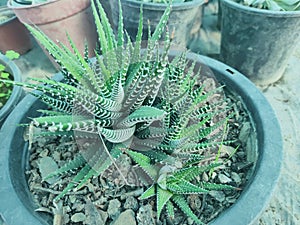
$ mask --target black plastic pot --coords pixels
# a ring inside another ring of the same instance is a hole
[[[212,225],[246,225],[251,224],[256,220],[267,205],[278,179],[280,171],[282,158],[282,142],[280,128],[276,117],[271,107],[265,98],[252,82],[235,70],[217,61],[210,58],[193,54],[189,54],[187,58],[198,61],[202,66],[207,65],[209,69],[206,68],[204,72],[212,74],[216,77],[219,82],[225,84],[228,89],[233,91],[236,95],[240,97],[252,118],[254,129],[257,137],[254,141],[254,154],[258,153],[255,169],[251,179],[243,191],[240,197],[234,205],[225,211],[215,220],[210,223]],[[25,220],[27,225],[36,225],[47,224],[47,218],[43,218],[34,211],[35,208],[30,195],[26,181],[24,172],[26,164],[27,146],[23,138],[25,127],[19,127],[15,124],[25,123],[29,122],[28,117],[38,116],[36,110],[44,106],[35,98],[28,95],[24,99],[15,109],[9,117],[0,132],[1,141],[0,146],[1,157],[0,158],[0,184],[1,196],[0,213],[8,225],[23,225]]]
[[[24,92],[22,88],[14,86],[11,95],[7,101],[0,110],[0,129],[9,114],[15,107],[22,98],[24,96]],[[0,53],[0,64],[4,65],[6,67],[6,71],[12,75],[14,79],[14,81],[16,81],[20,82],[21,80],[21,73],[19,69],[15,63]]]
[[[222,17],[221,32],[221,57],[222,61],[240,71],[257,84],[262,85],[267,85],[276,81],[281,78],[287,65],[287,62],[293,53],[296,46],[300,39],[299,35],[300,17],[300,11],[275,11],[258,9],[241,5],[231,0],[221,0]]]
[[[179,3],[174,3],[172,6],[172,10],[168,22],[169,32],[175,31],[174,41],[178,47],[179,46],[185,48],[188,42],[191,38],[191,32],[198,32],[194,30],[199,30],[202,22],[202,7],[204,3],[204,0],[194,0],[189,2]],[[133,0],[121,0],[122,6],[124,26],[128,32],[133,41],[136,36],[138,25],[141,5],[143,5],[143,39],[148,39],[148,20],[150,23],[151,31],[153,32],[165,10],[168,4],[158,3],[147,3],[139,1]],[[119,15],[118,0],[111,0],[110,2],[114,27],[117,27]]]

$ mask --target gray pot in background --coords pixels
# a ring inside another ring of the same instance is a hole
[[[220,56],[222,61],[243,73],[257,85],[267,85],[277,81],[281,78],[287,66],[287,63],[294,51],[295,47],[299,41],[300,28],[300,11],[275,11],[258,9],[242,5],[230,0],[221,0],[222,17],[221,26],[221,51]]]
[[[193,1],[181,3],[173,3],[170,17],[168,21],[168,27],[171,34],[174,29],[174,43],[179,47],[185,48],[190,40],[193,33],[195,33],[199,31],[202,21],[202,8],[205,0],[193,0]],[[138,25],[141,5],[143,5],[143,40],[148,39],[148,20],[150,23],[151,31],[153,32],[165,10],[168,4],[158,3],[144,3],[140,1],[132,0],[121,0],[123,15],[124,27],[128,32],[133,41],[136,36]],[[118,0],[111,0],[110,3],[113,21],[114,26],[116,31],[117,23],[118,25],[119,11]]]

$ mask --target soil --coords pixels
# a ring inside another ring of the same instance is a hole
[[[73,175],[67,174],[61,177],[56,177],[46,182],[42,179],[48,174],[54,171],[74,157],[74,152],[79,152],[76,141],[70,137],[62,137],[48,138],[37,138],[30,149],[30,156],[27,174],[29,187],[32,193],[33,199],[37,206],[37,210],[55,221],[53,224],[57,225],[86,224],[90,225],[113,224],[123,224],[123,221],[133,221],[129,224],[147,225],[158,224],[190,225],[195,223],[189,218],[188,218],[177,208],[175,212],[176,217],[172,220],[167,218],[167,213],[164,209],[161,221],[157,221],[155,198],[151,198],[146,200],[140,200],[139,196],[148,188],[142,185],[132,186],[125,185],[124,179],[112,175],[117,173],[113,165],[106,171],[104,175],[89,180],[85,186],[76,192],[70,192],[58,203],[53,203],[53,198],[58,195],[68,183],[72,181]],[[210,179],[206,172],[199,179],[207,180],[209,178],[211,182],[229,184],[239,188],[242,190],[251,176],[254,165],[255,158],[251,158],[249,152],[256,148],[250,145],[253,133],[248,115],[241,102],[235,98],[233,94],[226,92],[227,102],[234,105],[235,116],[230,120],[227,138],[229,140],[237,139],[240,142],[231,145],[223,147],[224,151],[223,158],[224,166],[214,171]],[[207,223],[216,217],[237,200],[242,191],[237,190],[235,191],[212,191],[208,194],[198,195],[187,195],[186,198],[190,206],[194,212],[203,222]],[[120,171],[129,171],[125,180],[129,180],[133,177],[138,177],[131,170],[135,165],[128,156],[124,154],[117,161]],[[239,145],[237,152],[228,160],[228,157],[234,150]],[[108,178],[113,176],[113,180]],[[60,221],[61,217],[63,222]]]

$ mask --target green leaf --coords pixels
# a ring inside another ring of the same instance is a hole
[[[176,204],[186,215],[187,216],[194,220],[196,223],[200,225],[204,225],[204,223],[200,220],[198,218],[192,211],[191,209],[184,198],[182,196],[178,195],[173,195],[172,199]]]
[[[8,50],[7,52],[6,50],[5,56],[11,60],[16,59],[18,59],[20,56],[20,54],[12,50]]]
[[[98,127],[98,130],[99,134],[103,135],[107,141],[114,143],[120,143],[124,142],[132,137],[135,131],[135,127],[134,126],[132,127],[121,129],[109,129],[101,127]]]
[[[239,190],[239,189],[233,186],[229,185],[222,184],[218,184],[207,182],[200,182],[199,186],[202,186],[204,189],[209,190],[217,190],[215,191],[224,190]]]
[[[160,20],[155,29],[155,30],[152,35],[150,40],[155,42],[159,40],[166,27],[171,10],[171,6],[169,4],[166,8],[166,9]]]
[[[181,179],[176,182],[168,182],[167,180],[167,189],[171,191],[172,193],[177,194],[199,194],[206,193],[209,191],[205,189],[191,183],[185,180]]]
[[[138,198],[142,200],[145,199],[149,198],[155,195],[156,194],[155,191],[155,186],[154,184],[148,188],[148,189]]]
[[[127,154],[149,175],[152,179],[156,181],[157,180],[159,168],[156,166],[151,164],[151,159],[148,157],[144,155],[144,154],[129,150],[126,150]]]
[[[84,86],[88,87],[89,86],[83,82],[82,78],[85,73],[84,69],[82,68],[80,63],[73,54],[68,51],[67,52],[62,48],[60,47],[40,30],[36,27],[30,26],[29,24],[25,24],[27,28],[32,34],[45,48],[58,64],[59,65],[61,66],[61,70],[66,79],[70,82],[73,83],[76,81],[81,82]]]
[[[122,121],[120,122],[120,126],[129,127],[130,127],[137,124],[138,123],[146,122],[151,123],[154,121],[156,121],[160,120],[165,116],[165,112],[162,110],[158,109],[154,107],[146,106],[142,106],[136,110],[127,117]]]
[[[79,168],[85,164],[86,162],[82,155],[81,154],[77,154],[77,156],[75,156],[75,158],[65,164],[57,170],[54,172],[50,174],[46,177],[43,179],[46,180],[52,177],[57,175],[61,175],[70,171],[73,171]]]
[[[143,11],[142,4],[141,4],[140,8],[139,23],[136,38],[134,46],[133,55],[132,54],[132,59],[131,63],[137,63],[140,57],[141,44],[142,40],[143,30]]]
[[[185,168],[184,168],[177,170],[174,172],[172,177],[169,177],[169,182],[173,182],[177,180],[183,180],[190,181],[196,177],[204,172],[206,172],[213,168],[220,166],[223,163],[212,163],[208,165],[198,166],[192,166]]]
[[[3,97],[7,97],[9,95],[6,93],[0,93],[0,97],[3,98]]]
[[[8,79],[10,74],[5,72],[3,72],[0,74],[1,76],[1,78],[6,79]],[[1,71],[1,67],[0,69]]]
[[[65,196],[66,192],[67,193],[74,188],[76,184],[80,183],[84,177],[88,174],[91,169],[92,169],[89,164],[85,164],[85,166],[81,169],[80,170],[72,180],[72,182],[69,182],[69,183],[65,189],[57,196],[54,199],[54,201],[58,201],[60,199]]]
[[[162,210],[166,204],[170,199],[173,195],[173,193],[167,190],[165,190],[161,188],[158,185],[157,187],[157,203],[156,201],[157,207],[157,218],[159,221],[160,215]]]
[[[119,9],[119,15],[118,30],[118,40],[117,44],[119,47],[123,47],[124,43],[124,33],[123,28],[124,30],[123,25],[123,18],[122,7],[121,2],[120,0],[118,1]]]
[[[175,217],[174,206],[171,201],[168,201],[166,205],[168,215],[171,220],[173,220]]]
[[[91,167],[91,169],[80,182],[76,188],[75,191],[80,189],[80,188],[84,186],[84,185],[88,180],[94,176],[98,176],[102,173],[110,166],[114,163],[113,160],[115,160],[119,158],[121,156],[122,152],[119,148],[119,145],[117,145],[108,153],[103,150],[99,149],[100,153],[101,151],[105,154],[101,154],[101,157],[94,159],[97,161],[95,162],[88,161],[90,162],[88,162]],[[110,156],[108,155],[109,153],[110,155]]]
[[[0,72],[5,70],[6,67],[4,65],[0,64]]]

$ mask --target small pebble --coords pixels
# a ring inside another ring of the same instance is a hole
[[[42,152],[41,151],[39,155],[41,158],[46,157],[47,157],[49,153],[49,150],[48,149],[44,149]]]
[[[223,174],[219,174],[218,177],[219,181],[222,183],[229,183],[233,180],[232,179]]]
[[[224,192],[220,191],[210,191],[209,194],[211,196],[217,200],[219,202],[223,202],[225,200],[225,196]]]
[[[241,179],[239,175],[235,172],[232,172],[231,175],[232,180],[233,179],[235,183],[240,184],[241,183]]]
[[[81,222],[85,221],[86,217],[83,213],[75,213],[73,216],[72,214],[71,221],[76,223],[77,222]]]
[[[204,172],[202,176],[203,181],[208,182],[209,181],[209,177],[208,177],[207,173]]]
[[[152,206],[150,204],[146,204],[148,205],[141,206],[138,211],[137,215],[137,219],[138,225],[155,225],[155,222],[153,216],[154,215],[152,210]]]
[[[43,180],[50,174],[54,172],[58,169],[58,165],[57,164],[53,159],[53,158],[47,156],[40,159],[38,164],[39,170],[41,174]],[[56,182],[58,178],[57,176],[50,178],[46,180],[47,183],[52,184]]]
[[[127,197],[125,202],[124,204],[124,208],[127,209],[131,209],[135,211],[138,209],[138,201],[132,196],[128,196],[130,197]]]
[[[240,138],[238,139],[244,143],[246,143],[248,138],[250,134],[251,128],[251,126],[249,122],[245,122],[247,123],[244,123],[240,131],[239,136],[238,138]]]
[[[120,208],[121,204],[119,200],[117,199],[112,199],[114,200],[110,200],[108,206],[107,212],[110,218],[115,219],[118,215],[119,217],[120,212]]]
[[[122,225],[126,224],[131,225],[136,225],[135,214],[131,209],[129,209],[121,213],[112,225]]]

